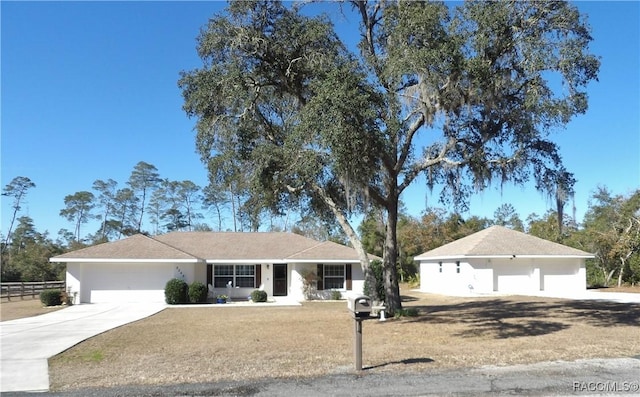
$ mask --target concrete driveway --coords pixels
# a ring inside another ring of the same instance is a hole
[[[447,296],[466,297],[494,297],[507,297],[515,295],[532,296],[567,299],[572,300],[599,300],[610,301],[620,303],[640,303],[640,293],[604,292],[606,291],[592,290],[587,290],[580,292],[561,293],[555,292],[551,293],[543,291],[533,292],[528,293],[524,292],[518,294],[494,292],[492,293],[477,293],[475,292],[451,294]],[[414,288],[413,292],[422,292],[419,290]]]
[[[575,294],[560,294],[556,293],[546,294],[543,291],[535,296],[540,296],[560,298],[576,300],[603,300],[621,303],[640,303],[640,293],[607,292],[595,290],[589,290]]]
[[[153,304],[85,304],[72,306],[52,313],[10,321],[0,322],[0,393],[12,391],[45,391],[49,390],[48,358],[53,356],[89,338],[106,331],[144,318],[163,310],[167,306],[161,302]]]

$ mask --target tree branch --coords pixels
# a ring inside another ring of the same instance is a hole
[[[420,173],[437,164],[444,163],[452,167],[459,167],[466,163],[466,161],[457,161],[447,158],[449,151],[454,148],[458,141],[454,138],[450,138],[446,144],[444,144],[436,157],[432,158],[427,157],[422,162],[417,164],[410,170],[406,173],[403,182],[398,187],[398,194],[402,193],[403,190],[407,188]]]
[[[412,123],[408,130],[408,133],[400,152],[400,157],[397,161],[393,171],[398,172],[403,168],[410,151],[411,145],[413,138],[419,129],[423,126],[425,121],[425,117],[422,112],[417,119]]]

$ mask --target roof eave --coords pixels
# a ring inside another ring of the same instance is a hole
[[[444,256],[422,257],[415,257],[414,261],[448,260],[455,259],[502,259],[525,258],[536,259],[565,258],[588,259],[595,258],[595,255],[590,254],[572,255],[537,255],[527,254],[523,255],[515,254],[510,255],[460,255]]]
[[[315,263],[313,264],[322,263],[359,263],[359,260],[349,259],[207,259],[205,263],[210,264],[268,264],[272,264],[285,263],[289,264],[298,263]]]
[[[335,263],[346,264],[344,263],[355,264],[360,263],[360,261],[359,260],[349,259],[290,259],[289,258],[288,263],[314,263],[318,264]]]

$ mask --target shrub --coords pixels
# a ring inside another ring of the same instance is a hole
[[[195,282],[190,285],[188,290],[189,300],[192,303],[206,303],[208,292],[207,287],[203,283]]]
[[[180,279],[174,278],[167,282],[165,289],[165,300],[167,304],[182,304],[188,302],[188,286],[186,282]]]
[[[331,293],[331,300],[338,300],[342,299],[342,296],[341,292],[336,290],[332,290]]]
[[[251,294],[251,298],[253,302],[266,302],[267,300],[267,293],[264,291],[258,290],[254,290]]]
[[[61,305],[62,301],[61,297],[62,291],[58,289],[51,289],[49,290],[45,290],[40,293],[40,299],[44,306],[57,306]]]
[[[410,288],[419,288],[420,286],[420,281],[419,274],[414,274],[407,277],[407,282]]]

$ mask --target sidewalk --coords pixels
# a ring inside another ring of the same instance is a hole
[[[0,322],[0,393],[12,391],[45,391],[49,390],[48,358],[60,353],[84,340],[106,331],[144,318],[163,310],[166,304],[83,304],[73,306],[51,313],[9,321]]]

